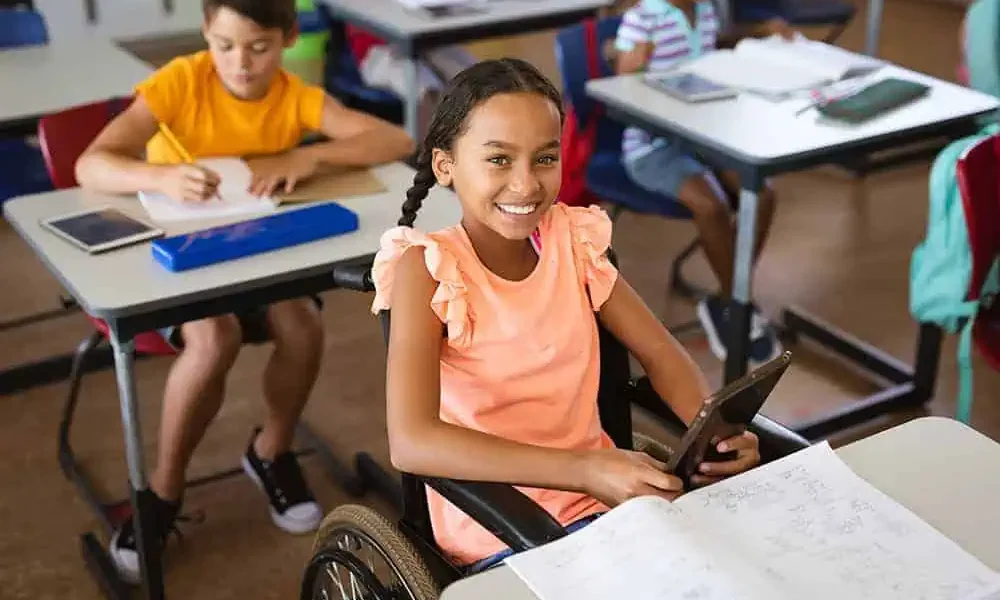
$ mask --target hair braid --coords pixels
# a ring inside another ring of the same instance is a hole
[[[413,183],[406,193],[406,199],[402,205],[402,214],[398,222],[398,226],[412,227],[423,201],[427,196],[430,189],[437,183],[431,164],[431,153],[425,148],[418,157]]]

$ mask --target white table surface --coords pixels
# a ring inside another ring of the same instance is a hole
[[[72,189],[21,197],[4,203],[4,215],[73,296],[89,314],[105,319],[137,314],[221,296],[310,275],[321,274],[333,264],[372,254],[378,250],[381,234],[396,225],[406,190],[412,182],[413,170],[399,162],[374,168],[374,172],[389,190],[380,194],[347,198],[337,202],[358,214],[360,227],[352,233],[178,273],[169,272],[152,258],[150,242],[97,255],[89,255],[39,226],[41,220],[90,207],[111,205],[148,222],[148,217],[136,197],[112,196]],[[427,232],[459,223],[461,206],[448,189],[434,187],[420,210],[415,226]],[[225,222],[248,220],[246,216],[222,221],[185,223],[164,227],[168,235],[185,233]],[[305,207],[300,205],[280,209],[293,210]]]
[[[989,112],[1000,106],[1000,101],[991,96],[893,65],[885,65],[879,72],[878,77],[892,76],[921,82],[931,86],[931,92],[922,99],[857,126],[843,125],[823,118],[813,109],[796,117],[795,111],[808,103],[804,101],[773,102],[751,94],[740,94],[737,98],[696,104],[678,100],[643,83],[641,73],[588,81],[587,94],[610,107],[615,107],[624,112],[642,115],[663,128],[750,164],[760,166],[867,141],[873,139]]]
[[[398,38],[415,38],[447,32],[452,32],[501,23],[523,21],[534,18],[555,16],[562,13],[598,9],[609,4],[611,0],[546,0],[542,2],[531,0],[485,0],[483,10],[474,14],[436,17],[406,8],[396,0],[319,0],[336,12],[348,14],[361,25],[365,23],[377,25],[394,32]]]
[[[915,420],[838,449],[837,454],[860,476],[936,528],[993,569],[1000,570],[1000,479],[1000,445],[960,422],[939,417],[927,417]],[[444,591],[441,600],[538,600],[535,596],[508,567],[503,566],[457,582]]]
[[[35,118],[76,106],[122,96],[132,96],[134,86],[153,72],[152,68],[112,42],[95,36],[64,42],[53,42],[44,46],[0,51],[0,123]]]

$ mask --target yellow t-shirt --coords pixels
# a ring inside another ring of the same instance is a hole
[[[167,125],[187,151],[195,158],[218,156],[244,156],[279,153],[295,147],[301,142],[305,134],[319,129],[326,95],[321,88],[307,85],[298,77],[284,70],[278,73],[264,98],[252,101],[239,99],[230,93],[217,75],[209,52],[203,51],[174,59],[136,87],[136,93],[143,97],[156,118]],[[147,144],[147,161],[154,163],[178,163],[182,160],[162,134],[158,132]]]

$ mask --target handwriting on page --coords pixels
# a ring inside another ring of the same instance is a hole
[[[678,508],[661,499],[649,497],[636,499],[624,504],[589,526],[565,538],[509,559],[507,563],[542,600],[605,600],[612,598],[635,600],[658,600],[670,598],[689,600],[729,600],[742,597],[741,574],[719,560],[718,552],[707,545]]]
[[[923,521],[857,476],[825,445],[812,448],[758,470],[688,495],[681,502],[692,517],[716,536],[727,535],[756,562],[774,586],[787,590],[789,597],[808,597],[812,600],[851,598],[861,600],[954,600],[985,597],[1000,590],[1000,577]]]

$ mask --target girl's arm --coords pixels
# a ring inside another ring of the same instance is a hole
[[[619,276],[608,299],[599,312],[600,320],[609,331],[628,348],[643,368],[657,394],[664,399],[674,413],[686,424],[690,424],[694,419],[704,399],[711,395],[711,390],[700,369],[684,349],[667,330],[623,277]]]
[[[629,349],[642,366],[656,392],[686,425],[692,423],[703,402],[711,393],[708,383],[701,371],[688,354],[659,321],[629,284],[619,275],[608,299],[600,310],[599,317],[606,328]],[[713,463],[701,463],[700,474],[693,477],[694,485],[704,485],[722,477],[742,472],[758,464],[760,460],[757,437],[752,433],[747,432],[739,436],[721,441],[718,446],[719,452],[738,451],[738,457],[732,460]]]
[[[653,494],[671,497],[682,488],[677,479],[663,472],[663,465],[644,454],[614,450],[584,452],[547,448],[519,443],[445,422],[440,419],[440,357],[443,340],[441,323],[431,309],[431,300],[437,285],[426,269],[423,248],[410,248],[400,259],[396,267],[392,301],[392,322],[388,353],[387,396],[387,428],[392,463],[397,469],[419,475],[514,484],[587,493],[611,506],[636,495]]]

